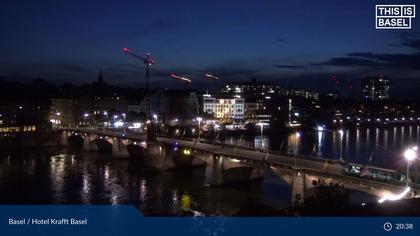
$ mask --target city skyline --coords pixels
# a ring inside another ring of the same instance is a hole
[[[414,19],[411,31],[376,30],[374,26],[374,5],[379,2],[356,1],[357,3],[330,1],[314,3],[288,1],[280,3],[272,1],[261,3],[250,1],[235,3],[196,3],[189,1],[160,5],[148,2],[108,3],[93,1],[89,3],[76,2],[68,3],[47,2],[20,4],[9,1],[1,11],[1,27],[8,37],[1,38],[0,76],[11,81],[27,81],[34,78],[43,78],[56,84],[67,82],[79,84],[94,81],[100,67],[104,72],[104,77],[110,84],[140,86],[144,85],[144,68],[139,62],[122,53],[122,47],[128,47],[138,54],[152,53],[156,61],[151,70],[151,87],[183,87],[169,78],[169,74],[173,72],[193,79],[193,87],[204,88],[210,84],[204,80],[204,73],[211,72],[220,77],[222,82],[248,80],[252,78],[272,82],[318,90],[324,92],[332,88],[329,78],[334,74],[348,89],[347,93],[351,95],[358,94],[348,87],[358,88],[361,77],[383,75],[389,77],[393,85],[392,95],[412,98],[420,85],[418,63],[420,59],[419,48],[419,25]]]
[[[12,228],[55,225],[55,217],[72,217],[71,225],[87,225],[88,220],[95,226],[103,227],[99,217],[79,218],[62,211],[56,216],[53,208],[110,206],[110,222],[133,224],[134,220],[125,220],[119,206],[135,208],[144,216],[187,217],[197,219],[244,216],[257,217],[319,217],[412,216],[420,216],[420,25],[415,16],[415,0],[355,1],[334,0],[308,1],[301,0],[224,2],[219,0],[203,2],[188,0],[165,2],[130,1],[55,1],[51,0],[20,2],[6,0],[0,10],[0,27],[4,37],[0,38],[0,201],[6,208],[3,222]],[[405,220],[373,225],[386,230],[414,230],[414,223]],[[43,217],[29,213],[34,204],[49,209],[39,210]],[[207,227],[201,220],[192,228]],[[181,225],[170,223],[166,228],[175,228]],[[228,226],[216,222],[219,229]],[[151,234],[163,228],[157,225]],[[325,233],[333,228],[323,227]],[[63,219],[62,226],[70,225]],[[120,232],[113,227],[111,233]]]

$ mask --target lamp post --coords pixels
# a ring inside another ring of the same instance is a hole
[[[153,114],[153,118],[155,119],[155,136],[157,136],[157,130],[158,120],[158,116],[155,114]]]
[[[258,122],[260,123],[256,123],[256,125],[260,126],[260,136],[261,144],[261,148],[263,148],[263,127],[266,125],[268,125],[268,123]]]
[[[88,120],[89,114],[87,113],[85,113],[83,114],[84,122],[85,127],[87,127],[87,122],[88,124],[87,118]]]
[[[201,128],[201,124],[202,118],[201,117],[197,117],[196,119],[198,122],[198,140],[200,143],[200,138]]]
[[[57,117],[56,122],[58,128],[61,124],[61,116],[60,118],[61,114],[61,113],[57,111],[56,114]]]
[[[296,140],[295,138],[295,143],[294,158],[294,165],[295,169],[297,167],[296,162],[296,158],[298,153],[298,149],[299,141],[301,135],[300,132],[296,132],[295,134]]]
[[[340,161],[343,162],[343,140],[344,132],[341,128],[339,131],[340,137]]]
[[[413,147],[406,150],[403,155],[407,162],[407,166],[406,181],[406,185],[409,186],[409,169],[410,163],[416,159],[417,157],[417,147]]]

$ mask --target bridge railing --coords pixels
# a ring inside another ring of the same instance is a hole
[[[94,129],[78,128],[60,128],[62,129],[57,129],[59,130],[75,132],[79,133],[83,133],[87,134],[87,133],[104,136],[116,137],[121,138],[132,139],[145,140],[144,137],[140,137],[145,135],[141,133],[122,133],[111,131],[106,131]]]
[[[251,147],[239,145],[229,144],[224,143],[220,142],[213,142],[208,140],[202,139],[199,141],[193,138],[177,137],[170,136],[164,135],[160,135],[157,137],[160,137],[175,140],[180,140],[192,142],[203,143],[211,145],[216,145],[235,149],[251,151],[257,151],[270,154],[279,155],[291,158],[295,158],[304,159],[308,160],[309,159],[313,161],[323,162],[328,161],[328,163],[333,164],[338,164],[343,163],[339,160],[335,159],[331,159],[320,157],[303,155],[284,152],[274,150],[266,149],[262,149],[255,147]]]
[[[199,140],[192,138],[180,137],[176,137],[164,135],[160,135],[157,137],[166,138],[172,140],[180,140],[192,142],[197,142],[212,145],[217,145],[234,149],[253,151],[253,152],[258,151],[265,153],[284,156],[290,158],[296,158],[314,161],[323,162],[328,161],[329,164],[345,164],[339,160],[308,156],[304,155],[288,153],[284,152],[266,149],[252,148],[251,147],[224,143],[220,142],[214,142],[207,140],[203,139]],[[140,133],[125,133],[123,134],[112,131],[103,131],[95,129],[83,128],[61,128],[60,130],[70,131],[84,133],[93,133],[99,135],[114,137],[134,139],[141,139],[140,135],[145,135]],[[228,154],[233,158],[237,157],[248,162],[265,163],[263,160],[257,160],[244,157],[237,155],[233,154]],[[345,175],[346,178],[359,179],[365,179],[363,180],[378,182],[376,180],[363,177]],[[404,183],[396,181],[386,182],[378,181],[383,184],[387,184],[403,186]],[[420,184],[413,183],[410,185],[420,191]],[[307,171],[314,172],[312,173],[322,174],[322,172],[316,170],[308,169],[304,169]],[[343,177],[330,173],[323,173],[325,174],[329,176],[335,176],[336,178]],[[277,163],[271,163],[273,166],[282,165]]]

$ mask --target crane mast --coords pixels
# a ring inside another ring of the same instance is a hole
[[[145,58],[134,53],[127,48],[123,48],[123,52],[133,57],[142,61],[145,66],[145,72],[146,76],[145,81],[145,87],[148,92],[149,88],[149,76],[150,66],[154,64],[155,62],[152,58],[150,53],[147,53]]]

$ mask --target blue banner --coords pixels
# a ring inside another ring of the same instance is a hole
[[[88,206],[0,206],[0,235],[57,235],[61,236],[68,235],[78,236],[85,235],[179,235],[185,236],[190,235],[253,235],[331,235],[335,234],[340,235],[419,235],[420,217],[294,217],[144,217],[135,207],[126,205],[113,206],[92,205]]]

